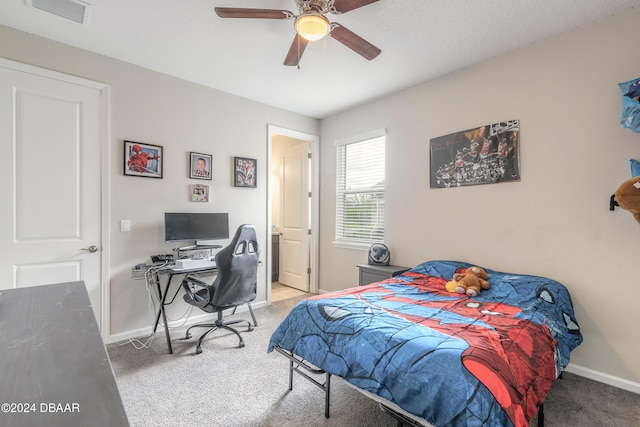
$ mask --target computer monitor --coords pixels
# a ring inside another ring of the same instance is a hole
[[[165,242],[177,242],[225,239],[229,239],[229,230],[228,213],[165,213]]]

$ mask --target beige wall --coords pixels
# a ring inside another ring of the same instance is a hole
[[[608,211],[608,198],[629,173],[628,159],[640,159],[640,136],[618,126],[620,98],[616,83],[640,76],[640,59],[629,43],[640,38],[640,9],[542,42],[323,120],[319,129],[316,120],[219,92],[0,26],[0,57],[107,83],[111,86],[110,193],[110,253],[111,337],[119,338],[148,331],[150,321],[144,284],[129,279],[131,265],[146,260],[149,254],[170,250],[162,240],[162,216],[163,211],[197,209],[187,201],[187,155],[190,150],[214,155],[214,176],[208,209],[229,211],[232,228],[246,221],[257,225],[263,246],[266,242],[266,181],[267,123],[321,136],[321,199],[320,290],[338,290],[357,284],[356,264],[366,260],[366,252],[334,248],[335,149],[332,141],[383,127],[387,129],[387,241],[395,264],[411,266],[430,259],[459,259],[496,269],[547,276],[562,282],[570,289],[585,341],[573,354],[572,368],[580,373],[640,391],[640,369],[635,361],[640,349],[635,323],[637,282],[632,275],[637,265],[640,227],[626,211]],[[521,182],[439,190],[429,190],[428,144],[430,138],[506,119],[521,119]],[[165,179],[155,180],[122,176],[122,140],[126,138],[165,146]],[[236,189],[231,186],[230,158],[235,155],[258,158],[258,190]],[[266,270],[260,277],[258,301],[266,300]],[[119,219],[131,219],[132,232],[119,233]],[[186,307],[174,305],[171,315],[178,318]]]
[[[638,280],[635,276],[640,259],[640,226],[627,211],[608,209],[609,198],[622,181],[630,178],[629,158],[640,159],[640,135],[621,128],[618,122],[621,102],[617,83],[640,76],[640,60],[630,43],[640,39],[640,9],[539,43],[322,120],[320,287],[324,292],[357,285],[357,263],[366,262],[366,252],[333,247],[334,230],[335,148],[332,141],[383,127],[387,129],[386,242],[391,249],[393,264],[412,266],[431,259],[452,259],[466,261],[499,270],[546,276],[564,283],[570,290],[585,342],[572,354],[572,369],[606,380],[610,375],[618,385],[627,385],[640,393],[640,342],[638,330]],[[521,119],[521,182],[446,189],[429,189],[429,138],[509,119]]]
[[[190,83],[128,64],[0,26],[0,57],[105,83],[111,87],[109,158],[110,207],[105,207],[110,229],[109,263],[110,325],[109,341],[149,334],[153,316],[149,313],[147,291],[143,282],[130,279],[131,266],[148,260],[150,254],[170,252],[173,246],[164,242],[162,214],[166,211],[216,211],[229,212],[231,230],[244,223],[256,224],[259,234],[259,243],[263,246],[262,258],[267,266],[267,193],[267,125],[271,124],[307,133],[318,134],[318,121],[296,114]],[[164,178],[160,180],[123,176],[123,139],[160,145],[164,147]],[[249,189],[232,187],[232,156],[256,158],[258,162],[258,189]],[[213,154],[213,181],[188,179],[188,157],[190,151]],[[206,204],[189,202],[188,184],[205,183],[210,185],[210,202]],[[267,269],[263,265],[259,278],[256,305],[267,303]],[[172,319],[180,319],[188,307],[179,297],[179,302],[170,306],[169,314]],[[120,219],[131,219],[131,233],[119,232]]]

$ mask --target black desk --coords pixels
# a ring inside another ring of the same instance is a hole
[[[217,272],[217,267],[211,267],[187,269],[182,269],[176,270],[168,267],[155,270],[157,290],[159,301],[159,308],[156,315],[155,323],[153,328],[153,332],[155,335],[161,315],[162,317],[165,331],[165,335],[169,353],[173,353],[169,329],[166,314],[165,307],[173,302],[181,288],[178,288],[171,299],[167,301],[169,290],[173,277],[177,275],[185,275],[199,273],[213,273]],[[162,287],[160,277],[165,276],[167,277],[164,289]]]
[[[84,281],[15,289],[3,290],[0,299],[0,426],[129,426],[128,422],[109,359],[92,310]]]

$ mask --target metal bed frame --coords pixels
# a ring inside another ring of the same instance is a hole
[[[276,346],[275,350],[284,356],[289,359],[289,386],[288,390],[293,390],[293,376],[294,372],[300,375],[321,389],[325,392],[325,417],[330,418],[330,396],[331,374],[307,362],[303,359],[293,353]],[[379,402],[378,403],[380,408],[398,422],[397,427],[427,427],[418,421]],[[537,427],[544,427],[544,406],[543,404],[538,407]],[[323,383],[310,375],[325,375],[325,379]],[[557,378],[561,379],[562,375]]]

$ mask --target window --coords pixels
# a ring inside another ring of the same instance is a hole
[[[336,243],[360,243],[367,244],[384,240],[384,203],[385,181],[385,142],[384,129],[370,134],[344,141],[338,142],[336,159],[337,184],[336,199]]]

